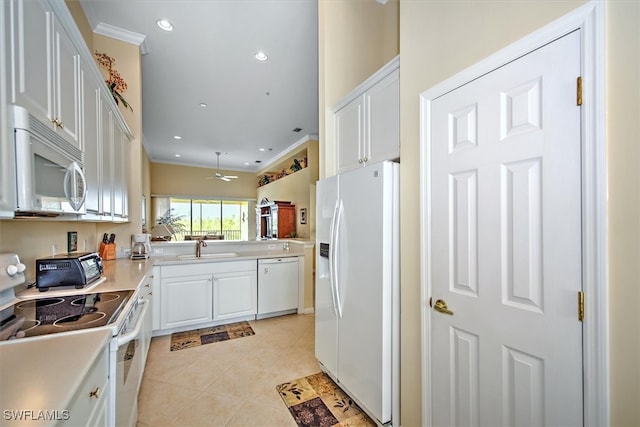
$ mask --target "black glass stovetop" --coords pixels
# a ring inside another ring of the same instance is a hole
[[[0,341],[11,339],[36,336],[104,326],[114,322],[119,315],[134,291],[128,290],[124,291],[114,291],[76,295],[66,295],[32,299],[19,301],[0,312]]]

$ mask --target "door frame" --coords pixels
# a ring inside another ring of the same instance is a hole
[[[608,425],[610,409],[609,393],[608,329],[607,308],[608,304],[606,206],[605,72],[605,5],[593,0],[586,4],[420,94],[420,228],[421,290],[421,329],[422,413],[423,425],[431,425],[430,354],[431,350],[428,339],[430,332],[430,319],[426,314],[429,309],[428,302],[431,290],[428,273],[431,268],[430,224],[431,220],[431,195],[429,170],[431,141],[429,136],[431,105],[433,100],[577,29],[581,29],[581,62],[584,102],[581,107],[582,195],[582,222],[583,252],[582,259],[585,314],[583,325],[583,425]]]

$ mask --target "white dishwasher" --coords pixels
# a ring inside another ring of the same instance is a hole
[[[258,308],[257,319],[297,312],[299,291],[298,286],[298,257],[283,257],[279,258],[258,259]]]

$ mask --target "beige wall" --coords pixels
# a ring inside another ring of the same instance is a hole
[[[222,174],[239,176],[228,182],[215,179],[206,179],[216,173],[213,168],[186,166],[164,163],[150,162],[150,190],[153,195],[204,197],[237,198],[256,199],[256,178],[255,173],[219,170]]]
[[[304,169],[272,182],[257,189],[257,201],[258,203],[266,197],[269,201],[289,201],[296,206],[296,231],[299,238],[309,238],[309,223],[305,224],[300,224],[300,208],[306,208],[308,213],[310,206],[310,195],[309,184],[310,168],[304,168]]]
[[[277,159],[273,163],[258,174],[259,176],[272,169],[278,170],[290,164],[290,157],[306,149],[307,167],[297,172],[288,175],[256,189],[256,198],[257,204],[266,197],[269,201],[290,201],[296,205],[296,231],[299,238],[307,239],[316,238],[311,232],[316,230],[312,225],[311,221],[315,216],[310,217],[311,210],[316,208],[311,202],[311,198],[316,196],[311,186],[315,185],[319,175],[318,166],[318,141],[310,140]],[[300,224],[300,211],[303,207],[307,212],[306,224]],[[284,166],[280,163],[284,161]]]
[[[609,288],[611,396],[611,426],[640,426],[640,262],[640,154],[640,2],[611,1],[607,6],[606,42],[607,56],[607,126],[608,183],[609,259]]]

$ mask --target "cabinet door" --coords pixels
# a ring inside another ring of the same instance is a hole
[[[295,205],[286,206],[280,205],[278,209],[278,238],[285,238],[290,237],[291,233],[296,232],[295,211]]]
[[[399,70],[395,70],[365,93],[366,117],[365,121],[366,125],[365,131],[364,146],[366,161],[370,163],[394,159],[400,157],[399,146]]]
[[[123,135],[121,129],[114,120],[113,129],[113,179],[112,183],[113,191],[113,212],[115,217],[121,218],[123,214],[123,168],[123,156],[122,137]]]
[[[85,203],[88,215],[99,215],[101,212],[102,195],[100,190],[101,186],[102,150],[99,142],[100,92],[98,85],[85,70],[85,67],[81,67],[80,74],[80,79],[82,102],[83,107],[82,112],[82,125],[81,139],[85,154],[85,167],[84,171],[86,180],[87,192]]]
[[[13,32],[12,37],[11,61],[13,72],[11,76],[11,102],[25,107],[29,112],[43,121],[48,123],[53,114],[53,106],[51,101],[54,83],[53,69],[49,61],[50,56],[52,12],[49,6],[43,1],[11,0],[9,8]]]
[[[102,164],[101,177],[102,212],[105,217],[111,217],[113,214],[113,199],[112,199],[113,185],[113,120],[111,111],[108,103],[104,100],[103,96],[111,96],[103,94],[100,100],[101,106],[100,122],[101,130],[100,134],[101,148],[101,166]]]
[[[335,113],[334,124],[335,128],[336,162],[338,174],[359,166],[364,162],[364,154],[362,150],[363,132],[364,106],[363,97],[360,96],[345,106]]]
[[[71,422],[76,425],[82,425],[101,426],[106,425],[105,418],[107,414],[105,409],[107,398],[109,394],[109,383],[108,379],[109,369],[109,346],[107,345],[101,350],[101,354],[93,364],[73,396],[68,412],[71,418],[68,420],[61,419],[57,426],[64,426]]]
[[[7,55],[8,51],[5,41],[11,36],[7,31],[0,31],[0,218],[13,218],[16,202],[15,160],[14,153],[13,128],[11,130],[8,121],[9,83],[8,76],[11,74],[9,69],[4,66],[9,64]],[[8,29],[10,24],[8,13],[9,7],[7,0],[0,2],[0,23]]]
[[[79,92],[79,78],[80,56],[71,40],[54,14],[52,18],[53,28],[52,38],[54,55],[52,59],[53,65],[54,86],[53,91],[53,113],[49,119],[57,121],[56,131],[64,138],[76,147],[81,149],[79,134],[80,101]]]
[[[212,320],[212,275],[195,275],[178,278],[173,278],[161,279],[161,328],[164,329],[195,324]]]
[[[13,74],[11,88],[11,102],[23,106],[33,115],[43,122],[48,124],[64,138],[76,147],[81,149],[79,134],[80,101],[78,80],[80,57],[71,40],[48,4],[41,0],[26,1],[22,0],[13,0],[10,5],[13,32],[12,59]]]
[[[257,310],[257,286],[256,271],[254,270],[248,271],[214,274],[213,316],[214,320],[220,320],[256,314]]]
[[[127,165],[129,158],[126,153],[127,145],[127,138],[121,126],[114,119],[113,130],[113,196],[114,216],[118,218],[123,219],[127,217],[127,182],[126,171],[128,170]]]
[[[161,330],[161,317],[160,294],[161,281],[160,276],[160,266],[153,266],[152,285],[152,293],[151,297],[152,303],[152,331]]]

